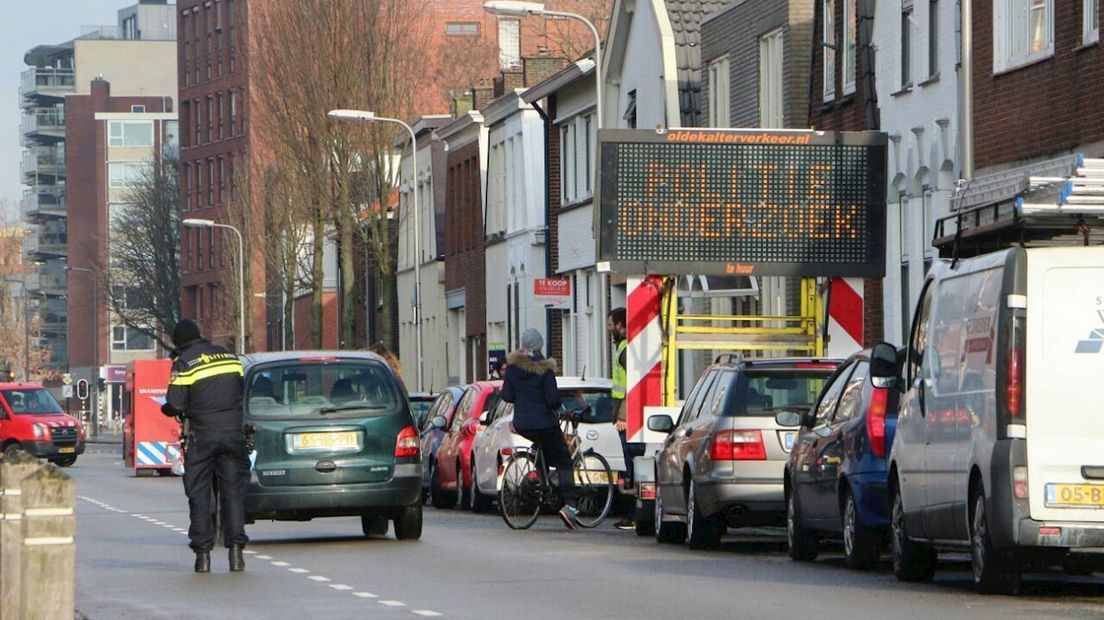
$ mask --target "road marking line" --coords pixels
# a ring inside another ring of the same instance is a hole
[[[273,561],[270,563],[274,566],[281,567],[287,567],[291,565],[287,562],[283,561]]]
[[[443,614],[435,611],[429,610],[412,610],[413,613],[424,617],[438,617],[443,616]]]
[[[378,603],[385,606],[394,607],[404,607],[407,605],[403,602],[392,600],[379,600]]]
[[[352,587],[347,585],[341,584],[331,584],[328,586],[336,590],[344,591],[353,589]]]
[[[308,578],[310,579],[317,582],[327,582],[331,581],[330,578],[324,576],[318,575],[313,575]]]
[[[253,555],[257,554],[257,552],[252,550],[243,550],[243,554],[249,555]]]
[[[269,560],[274,559],[270,556],[266,555],[255,555],[255,558],[261,560]]]
[[[173,528],[173,531],[182,533],[186,531],[185,529],[181,528]]]
[[[378,596],[372,593],[366,592],[356,592],[352,595],[362,598],[371,599],[378,598]]]
[[[309,573],[309,570],[301,568],[289,568],[288,570],[293,573],[302,574]]]

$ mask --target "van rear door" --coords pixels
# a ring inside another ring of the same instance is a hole
[[[1026,425],[1030,514],[1033,519],[1090,522],[1104,521],[1104,390],[1100,387],[1104,377],[1104,248],[1044,248],[1028,250],[1027,296],[1028,300],[1025,367]]]

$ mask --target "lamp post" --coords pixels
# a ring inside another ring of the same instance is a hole
[[[328,112],[328,117],[335,120],[350,122],[381,122],[401,125],[408,133],[411,139],[413,175],[412,198],[414,237],[414,276],[413,307],[416,343],[417,371],[417,391],[423,391],[423,342],[421,308],[421,232],[419,222],[418,189],[417,184],[418,173],[416,136],[411,126],[400,119],[377,116],[374,112],[349,109],[336,109]]]
[[[64,269],[68,272],[78,272],[88,274],[92,285],[92,310],[93,326],[92,330],[94,381],[97,397],[93,400],[92,413],[92,435],[97,436],[99,432],[99,421],[98,417],[99,411],[99,348],[100,350],[98,317],[99,311],[99,303],[97,281],[95,272],[91,269],[66,265]]]
[[[242,355],[245,351],[245,294],[244,271],[244,241],[240,230],[231,225],[218,223],[210,219],[192,218],[186,218],[181,222],[185,227],[196,228],[219,228],[233,231],[237,236],[239,243],[239,327],[238,355]]]
[[[546,9],[543,2],[507,0],[491,0],[483,3],[483,9],[494,15],[504,17],[525,17],[530,15],[572,19],[582,22],[588,27],[594,37],[595,87],[595,99],[596,131],[602,128],[603,117],[602,94],[603,87],[601,45],[600,35],[596,26],[584,16],[574,13]],[[608,312],[607,293],[609,287],[607,273],[599,272],[600,284],[602,291],[598,302],[601,314],[600,325],[603,334],[601,350],[602,354],[602,367],[608,369],[610,366],[609,334],[606,329],[606,316]],[[594,188],[600,187],[599,171],[601,166],[596,157]],[[594,204],[596,213],[595,222],[597,222],[598,205]],[[593,233],[598,234],[597,225]]]

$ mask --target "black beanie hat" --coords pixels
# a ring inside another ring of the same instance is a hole
[[[175,325],[172,336],[173,343],[176,348],[180,348],[186,344],[201,339],[201,334],[199,329],[195,322],[190,319],[182,319]]]

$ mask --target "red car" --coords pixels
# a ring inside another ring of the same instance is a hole
[[[462,507],[469,505],[472,483],[470,478],[472,443],[476,435],[484,428],[479,421],[481,415],[492,410],[498,400],[502,381],[480,381],[472,384],[468,387],[457,406],[451,422],[437,452],[435,459],[439,488],[451,497],[450,505],[458,498]]]
[[[20,450],[24,450],[39,458],[43,458],[63,467],[71,466],[85,450],[84,430],[78,421],[65,413],[51,394],[41,384],[21,383],[0,383],[0,444],[5,455],[10,456]]]

